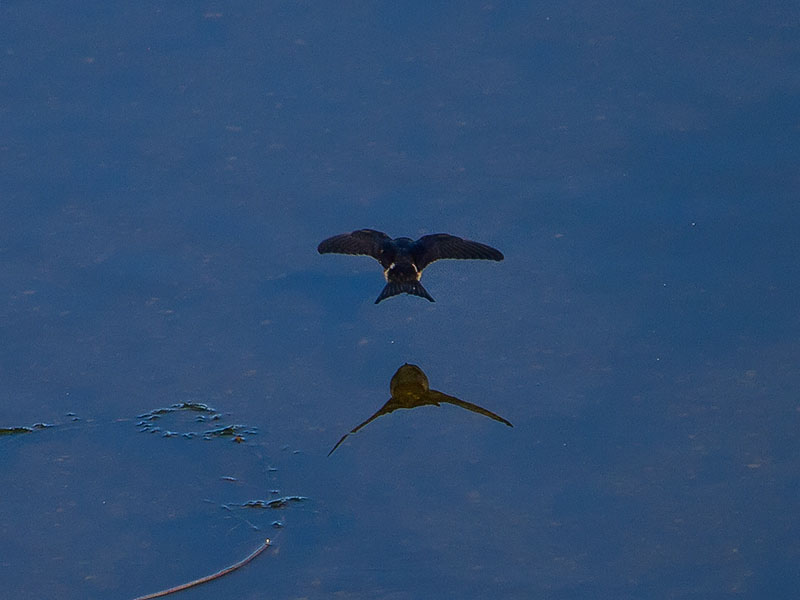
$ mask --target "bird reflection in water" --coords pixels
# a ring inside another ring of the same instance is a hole
[[[443,403],[452,404],[488,417],[510,427],[514,427],[509,421],[486,409],[435,390],[430,389],[428,378],[418,366],[406,363],[398,369],[391,379],[390,387],[391,397],[388,402],[373,415],[344,435],[334,446],[328,454],[329,457],[348,436],[355,433],[368,424],[379,417],[399,409],[410,409],[422,406],[431,405],[439,406]]]

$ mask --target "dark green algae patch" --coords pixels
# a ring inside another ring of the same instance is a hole
[[[29,427],[27,426],[5,427],[0,427],[0,436],[32,433],[36,431],[54,427],[52,424],[37,423]]]

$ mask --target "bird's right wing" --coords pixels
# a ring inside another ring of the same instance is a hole
[[[318,247],[319,254],[330,253],[335,253],[355,255],[365,255],[370,256],[382,262],[383,247],[386,242],[391,241],[390,237],[384,233],[369,229],[361,229],[349,233],[337,235],[326,239],[321,242]]]

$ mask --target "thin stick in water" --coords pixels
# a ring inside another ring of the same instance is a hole
[[[236,570],[250,562],[270,546],[270,539],[268,538],[259,547],[244,559],[213,574],[161,591],[136,598],[135,600],[149,600],[162,597],[217,579],[230,573]]]

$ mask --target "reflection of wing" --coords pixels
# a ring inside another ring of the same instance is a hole
[[[377,418],[398,409],[411,409],[428,405],[440,406],[441,403],[448,403],[485,416],[511,427],[514,427],[509,421],[492,412],[477,405],[456,398],[435,390],[420,391],[416,393],[404,392],[403,388],[394,390],[395,396],[376,412],[366,420],[341,437],[328,454],[329,457],[344,441],[350,435],[355,433]],[[420,372],[424,378],[424,373]]]
[[[391,398],[384,406],[366,420],[344,435],[335,445],[328,454],[329,457],[348,436],[355,433],[368,424],[382,415],[387,414],[399,407],[395,404],[394,406]]]
[[[500,422],[510,427],[514,427],[509,421],[490,411],[477,405],[470,403],[434,390],[430,390],[427,394],[431,402],[452,404],[473,412],[483,415]]]
[[[421,270],[433,261],[441,259],[485,259],[499,261],[504,259],[503,253],[487,245],[446,234],[434,234],[421,237],[414,245],[413,254],[417,268]]]
[[[336,253],[358,255],[367,255],[381,261],[382,249],[385,242],[391,241],[391,238],[384,233],[369,229],[362,229],[351,233],[343,234],[331,237],[321,242],[318,247],[318,252],[322,254],[327,253]]]

